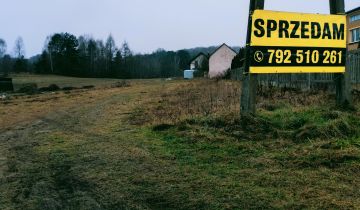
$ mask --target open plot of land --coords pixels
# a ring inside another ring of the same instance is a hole
[[[40,87],[44,87],[48,86],[52,84],[56,84],[61,87],[67,87],[71,86],[75,87],[79,87],[88,85],[103,86],[111,84],[120,80],[112,79],[106,79],[86,78],[82,78],[70,77],[51,75],[41,75],[21,74],[16,74],[12,76],[15,90],[24,85],[30,83],[35,83]]]
[[[284,91],[270,90],[259,93],[259,116],[239,120],[239,83],[223,81],[168,81],[160,80],[130,81],[130,87],[110,87],[114,81],[98,81],[96,89],[88,90],[63,91],[33,95],[18,96],[0,102],[0,209],[262,209],[281,208],[285,209],[316,208],[354,209],[360,207],[360,169],[359,112],[334,109],[331,95],[324,93],[302,93],[294,91]],[[66,86],[75,86],[78,79],[64,78]],[[61,84],[55,79],[43,85]]]
[[[65,87],[79,87],[92,85],[98,87],[106,87],[110,86],[116,82],[122,81],[121,79],[117,79],[85,78],[70,77],[51,75],[43,75],[21,74],[13,74],[12,77],[15,90],[17,90],[24,85],[31,83],[34,83],[38,85],[38,87],[46,87],[52,84],[55,84],[62,88]],[[152,83],[152,80],[132,80],[133,83],[139,83],[143,84]]]

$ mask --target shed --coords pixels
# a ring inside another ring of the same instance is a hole
[[[195,75],[194,75],[196,71],[197,70],[185,70],[184,73],[184,79],[193,79]]]

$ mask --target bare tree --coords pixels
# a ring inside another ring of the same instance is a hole
[[[111,34],[110,34],[107,39],[106,44],[105,42],[105,47],[106,65],[106,72],[109,73],[111,71],[113,59],[116,51],[116,45],[114,40]]]
[[[124,58],[131,57],[133,53],[132,52],[130,49],[129,45],[127,41],[124,41],[122,45],[121,51],[122,53],[122,55]]]
[[[4,60],[3,58],[6,52],[7,46],[5,40],[1,39],[0,40],[0,72],[3,72],[4,76],[8,75],[7,74],[6,69],[4,67]]]
[[[44,48],[43,51],[47,52],[49,56],[50,66],[51,72],[54,73],[53,61],[52,54],[52,49],[50,45],[49,47],[49,44],[51,40],[51,36],[47,36],[44,44]]]
[[[90,38],[88,42],[88,51],[90,66],[91,74],[94,75],[95,73],[96,59],[97,49],[97,45],[96,41],[92,38]]]
[[[123,64],[125,69],[124,76],[125,74],[125,78],[130,78],[133,73],[132,63],[131,62],[132,54],[133,54],[131,50],[127,41],[124,41],[121,48],[121,54],[123,58]]]
[[[7,47],[5,40],[4,40],[0,38],[0,59],[5,55]]]
[[[25,47],[24,42],[22,38],[23,37],[18,37],[15,42],[14,51],[14,55],[19,59],[24,57],[25,55]]]
[[[115,41],[112,36],[111,34],[110,34],[107,39],[105,46],[106,51],[107,55],[108,58],[111,59],[113,58],[116,50],[116,46]]]

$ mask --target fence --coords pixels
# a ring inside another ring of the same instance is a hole
[[[317,88],[329,89],[334,90],[334,74],[326,74],[322,73],[318,74],[311,73],[313,74],[258,74],[258,80],[260,85],[269,85],[281,87],[288,87],[299,88],[304,89]],[[347,71],[350,75],[352,84],[360,84],[360,48],[359,50],[348,52],[347,59]],[[243,68],[242,68],[232,70],[231,75],[231,79],[236,80],[242,80]]]

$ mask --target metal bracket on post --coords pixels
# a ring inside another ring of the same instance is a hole
[[[245,61],[245,66],[243,76],[241,95],[241,103],[240,112],[241,116],[250,115],[248,114],[252,115],[255,114],[256,109],[256,105],[257,83],[257,75],[255,74],[251,74],[249,73],[250,59],[250,53],[251,55],[250,48],[251,41],[252,21],[252,15],[255,9],[264,9],[265,0],[250,0],[249,12],[248,27],[246,44]]]
[[[334,76],[334,80],[336,88],[336,102],[337,106],[343,107],[347,107],[352,106],[352,95],[351,91],[352,91],[350,76],[346,69],[346,71],[344,74],[335,74]],[[330,13],[333,14],[337,14],[344,15],[345,13],[345,5],[344,0],[329,0],[330,8]]]

